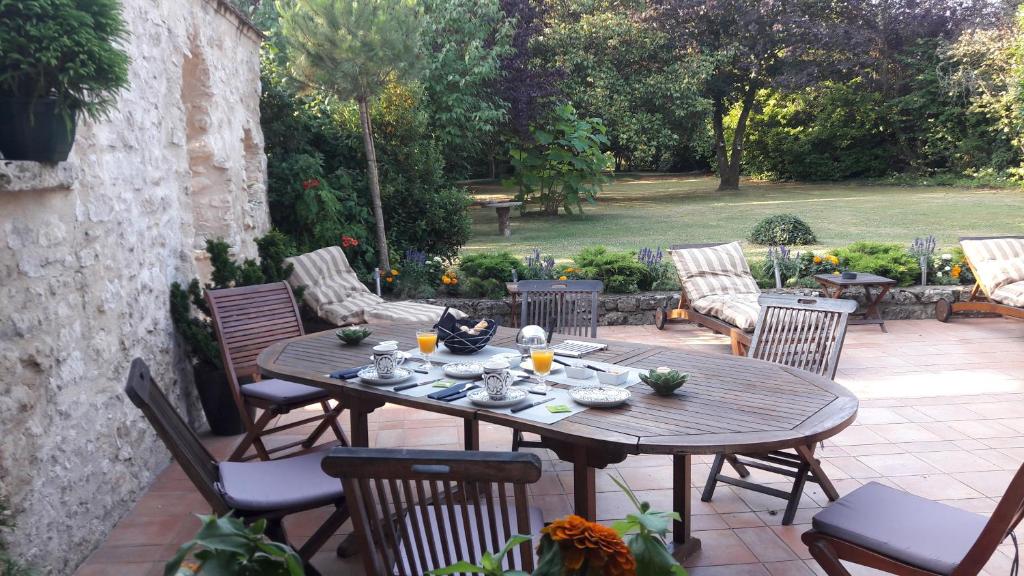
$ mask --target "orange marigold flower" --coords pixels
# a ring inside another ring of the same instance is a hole
[[[560,281],[564,281],[568,279],[567,276],[563,275],[559,276],[559,278]]]
[[[451,283],[451,279],[447,276],[442,276],[441,280],[443,284],[448,285],[452,284]]]
[[[839,259],[835,255],[831,255],[830,257],[829,255],[829,261],[834,265],[838,265],[839,263]]]
[[[556,521],[542,529],[542,533],[548,535],[553,541],[558,543],[562,553],[566,569],[570,571],[580,569],[586,562],[589,572],[605,576],[636,576],[636,562],[628,547],[617,532],[611,528],[594,522],[589,522],[576,515],[571,515]]]
[[[961,266],[957,265],[956,265],[952,268],[951,272],[951,276],[954,278],[959,278],[962,272],[962,270]]]
[[[392,269],[391,271],[391,275],[394,276],[395,276],[399,275],[399,271],[396,269]]]
[[[392,283],[394,279],[393,278],[393,277],[388,276],[390,277],[386,277],[386,279],[385,279],[387,283]]]
[[[814,256],[813,260],[814,264],[821,264],[822,260],[823,259],[819,256]]]

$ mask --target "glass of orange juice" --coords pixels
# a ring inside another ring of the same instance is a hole
[[[531,361],[533,366],[533,371],[537,379],[537,383],[535,390],[542,393],[547,393],[549,387],[545,381],[550,372],[552,367],[554,355],[554,350],[548,346],[534,346],[530,348]]]
[[[427,331],[418,331],[416,335],[419,349],[422,358],[424,362],[424,367],[429,370],[433,367],[429,357],[436,349],[438,338],[437,332],[433,330]]]

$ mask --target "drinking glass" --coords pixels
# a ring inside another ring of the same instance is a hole
[[[538,392],[547,393],[549,389],[546,379],[550,372],[553,363],[554,351],[550,346],[534,346],[529,349],[534,373],[537,379],[537,384],[535,388]]]
[[[431,330],[429,331],[418,331],[416,335],[419,349],[422,358],[424,362],[424,367],[429,370],[433,367],[429,356],[436,350],[438,335],[436,331]]]

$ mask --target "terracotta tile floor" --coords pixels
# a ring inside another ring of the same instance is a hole
[[[999,319],[974,319],[941,324],[933,320],[888,322],[888,335],[871,326],[850,327],[837,380],[862,398],[858,422],[830,441],[819,455],[842,494],[871,479],[978,513],[990,513],[1024,455],[1024,322]],[[695,466],[693,528],[704,548],[687,562],[693,576],[770,576],[822,574],[799,540],[815,513],[828,501],[817,486],[808,487],[794,526],[780,526],[782,501],[723,485],[710,503],[701,503],[695,489],[705,481],[710,457],[698,457]],[[205,512],[204,503],[178,466],[171,464],[77,572],[78,576],[155,575],[161,573],[162,564],[199,526],[193,514]],[[377,411],[371,418],[371,442],[380,447],[419,446],[460,449],[462,429],[457,419],[390,406]],[[601,520],[620,519],[631,507],[608,479],[608,473],[622,473],[642,497],[663,510],[671,507],[670,461],[663,456],[637,456],[598,474],[598,512]],[[603,328],[600,336],[685,348],[729,352],[725,339],[687,325],[673,325],[661,333],[650,326]],[[542,508],[548,521],[571,512],[571,467],[543,453],[545,475],[531,490],[533,504]],[[347,524],[313,561],[324,574],[363,574],[358,559],[340,560],[333,555],[334,545],[352,528]],[[316,510],[287,522],[291,537],[301,543],[325,516]],[[483,449],[508,449],[511,434],[505,428],[483,425],[481,431]],[[1005,544],[985,569],[991,574],[1008,574],[1013,550]],[[218,457],[227,454],[236,438],[208,438],[207,443]],[[754,470],[754,480],[778,481],[776,477]],[[852,568],[855,575],[874,571]]]

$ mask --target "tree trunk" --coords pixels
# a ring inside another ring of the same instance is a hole
[[[720,178],[720,184],[718,190],[738,190],[739,180],[738,170],[735,174],[732,170],[732,164],[729,160],[729,155],[726,147],[724,125],[724,102],[720,99],[715,102],[713,109],[713,125],[715,142],[714,146],[718,170]]]
[[[722,125],[723,106],[716,105],[715,114],[715,122],[716,150],[719,166],[720,181],[719,190],[738,190],[742,165],[743,144],[749,116],[754,104],[758,89],[756,84],[752,82],[748,86],[744,95],[741,111],[734,131],[730,153],[726,154],[725,148],[724,129]]]
[[[364,144],[368,167],[368,177],[371,200],[371,205],[375,221],[376,236],[377,262],[382,274],[387,274],[391,270],[381,198],[374,142],[367,99],[358,99],[358,104]]]

